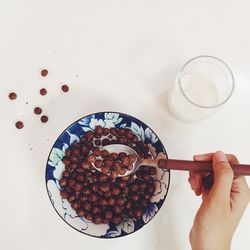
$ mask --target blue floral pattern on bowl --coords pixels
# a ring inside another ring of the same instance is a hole
[[[102,238],[114,238],[128,235],[140,229],[154,217],[163,204],[167,195],[170,178],[170,172],[167,170],[157,169],[156,174],[156,189],[154,195],[151,197],[149,205],[140,219],[124,219],[120,225],[116,226],[112,224],[104,224],[96,225],[84,218],[79,217],[71,207],[70,203],[66,199],[62,199],[60,195],[60,188],[59,181],[65,168],[62,160],[65,155],[65,150],[72,144],[79,141],[81,136],[83,136],[88,130],[94,130],[97,125],[108,128],[114,127],[119,128],[130,128],[143,142],[148,144],[151,152],[154,158],[166,158],[167,156],[164,146],[154,132],[145,124],[132,116],[116,112],[101,112],[86,116],[70,125],[58,138],[54,144],[49,155],[47,163],[45,176],[46,180],[46,186],[49,198],[55,210],[64,221],[72,227],[82,233],[92,236]]]

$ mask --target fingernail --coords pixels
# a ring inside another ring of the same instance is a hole
[[[215,152],[214,156],[214,160],[217,162],[227,162],[227,159],[225,154],[221,151],[216,151],[218,152]]]
[[[200,190],[196,190],[194,191],[196,196],[199,196],[200,194]]]
[[[193,180],[191,182],[191,186],[193,190],[197,189],[198,187],[198,185],[197,181]]]
[[[200,160],[198,159],[202,158],[203,155],[193,155],[193,159],[196,160]]]
[[[196,160],[202,160],[208,155],[206,154],[197,154],[192,157]]]

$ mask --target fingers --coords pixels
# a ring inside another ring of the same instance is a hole
[[[249,188],[247,183],[246,180],[245,176],[236,176],[235,174],[233,184],[231,190],[233,192],[240,193],[244,193],[242,194],[248,193],[248,202],[250,198],[249,193]],[[239,162],[236,156],[232,154],[226,154],[227,158],[230,164],[239,164]]]
[[[226,154],[227,159],[230,164],[239,164],[239,162],[236,156],[232,154]]]
[[[234,178],[234,183],[233,187],[238,191],[235,192],[240,192],[241,190],[246,189],[248,188],[245,176],[239,176],[235,175]],[[228,161],[231,164],[229,165],[235,164],[239,164],[239,162],[236,156],[232,154],[226,154]],[[233,189],[232,191],[234,191]]]
[[[211,173],[191,172],[189,174],[189,179],[190,185],[192,189],[195,193],[197,195],[203,194],[203,196],[206,196],[210,190],[214,182],[213,174],[212,176]],[[212,161],[214,157],[214,153],[206,153],[208,154],[194,155],[193,158],[196,161]],[[239,163],[237,157],[232,154],[226,154],[226,158],[229,164],[237,164]],[[237,177],[240,178],[242,177]]]
[[[212,195],[219,196],[224,196],[224,198],[228,198],[230,194],[230,191],[236,193],[240,193],[246,197],[247,203],[249,200],[249,188],[247,184],[246,180],[244,176],[234,176],[232,169],[230,165],[239,164],[239,162],[236,156],[232,154],[226,154],[226,156],[223,152],[219,151],[215,153],[210,153],[199,155],[194,155],[193,159],[196,161],[213,161],[213,168],[214,172],[213,174],[209,173],[201,172],[189,172],[189,180],[191,187],[194,191],[196,195],[200,195],[202,193],[202,197],[207,196],[211,188]],[[215,176],[215,181],[214,178],[214,174]]]
[[[220,200],[226,198],[224,199],[229,199],[234,176],[233,171],[229,163],[225,154],[221,151],[218,151],[214,153],[213,158],[213,163],[214,179],[214,183],[211,190],[211,196],[217,200],[217,198]]]
[[[203,179],[202,173],[196,172],[189,172],[189,180],[188,178],[191,187],[193,191],[194,191],[197,196],[199,196],[202,192],[202,177]]]
[[[194,155],[193,158],[195,161],[207,161],[211,160],[212,161],[214,153],[207,153],[206,154]],[[239,162],[236,156],[232,154],[226,154],[227,159],[230,164],[238,164]]]
[[[196,162],[197,161],[209,161],[213,159],[213,153],[206,153],[208,154],[194,155],[193,158]]]
[[[204,189],[203,184],[203,179],[210,174],[206,172],[189,172],[189,178],[188,180],[192,189],[195,193],[198,196],[205,193],[204,192],[208,193],[207,192],[207,188]],[[196,161],[212,161],[213,155],[213,153],[207,153],[209,154],[195,155],[194,154],[193,159]]]
[[[234,203],[235,205],[231,208],[236,210],[240,213],[243,214],[244,211],[248,204],[250,200],[250,190],[246,181],[245,177],[241,176],[240,177],[236,177],[233,182],[231,190],[231,199]]]
[[[232,169],[230,165],[236,164],[240,163],[239,162],[235,155],[230,154],[226,154],[226,156],[223,152],[219,151],[215,153],[211,153],[200,155],[196,155],[192,158],[196,161],[213,161],[213,169],[214,173],[196,172],[189,172],[189,181],[192,189],[198,196],[202,194],[202,200],[207,199],[209,195],[209,200],[215,202],[216,205],[219,202],[228,206],[230,206],[231,202],[234,202],[234,208],[241,214],[243,213],[250,199],[250,191],[244,176],[234,176]],[[237,207],[235,204],[238,204]]]

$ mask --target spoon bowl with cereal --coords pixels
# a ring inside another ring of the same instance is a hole
[[[130,175],[137,171],[140,166],[144,165],[152,167],[158,167],[163,169],[176,170],[186,171],[209,172],[213,172],[212,163],[211,161],[191,161],[187,160],[167,159],[155,158],[157,159],[147,159],[141,158],[138,154],[132,147],[122,144],[112,144],[102,147],[102,155],[100,155],[100,159],[98,159],[93,162],[93,166],[99,171],[103,173],[111,176],[112,178],[123,177]],[[235,175],[250,175],[250,165],[238,164],[232,166]]]

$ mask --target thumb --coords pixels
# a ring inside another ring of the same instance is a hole
[[[234,175],[231,167],[225,155],[222,151],[218,151],[214,153],[213,160],[214,181],[214,183],[211,190],[211,194],[214,198],[223,199],[229,199],[230,197],[230,193]]]

